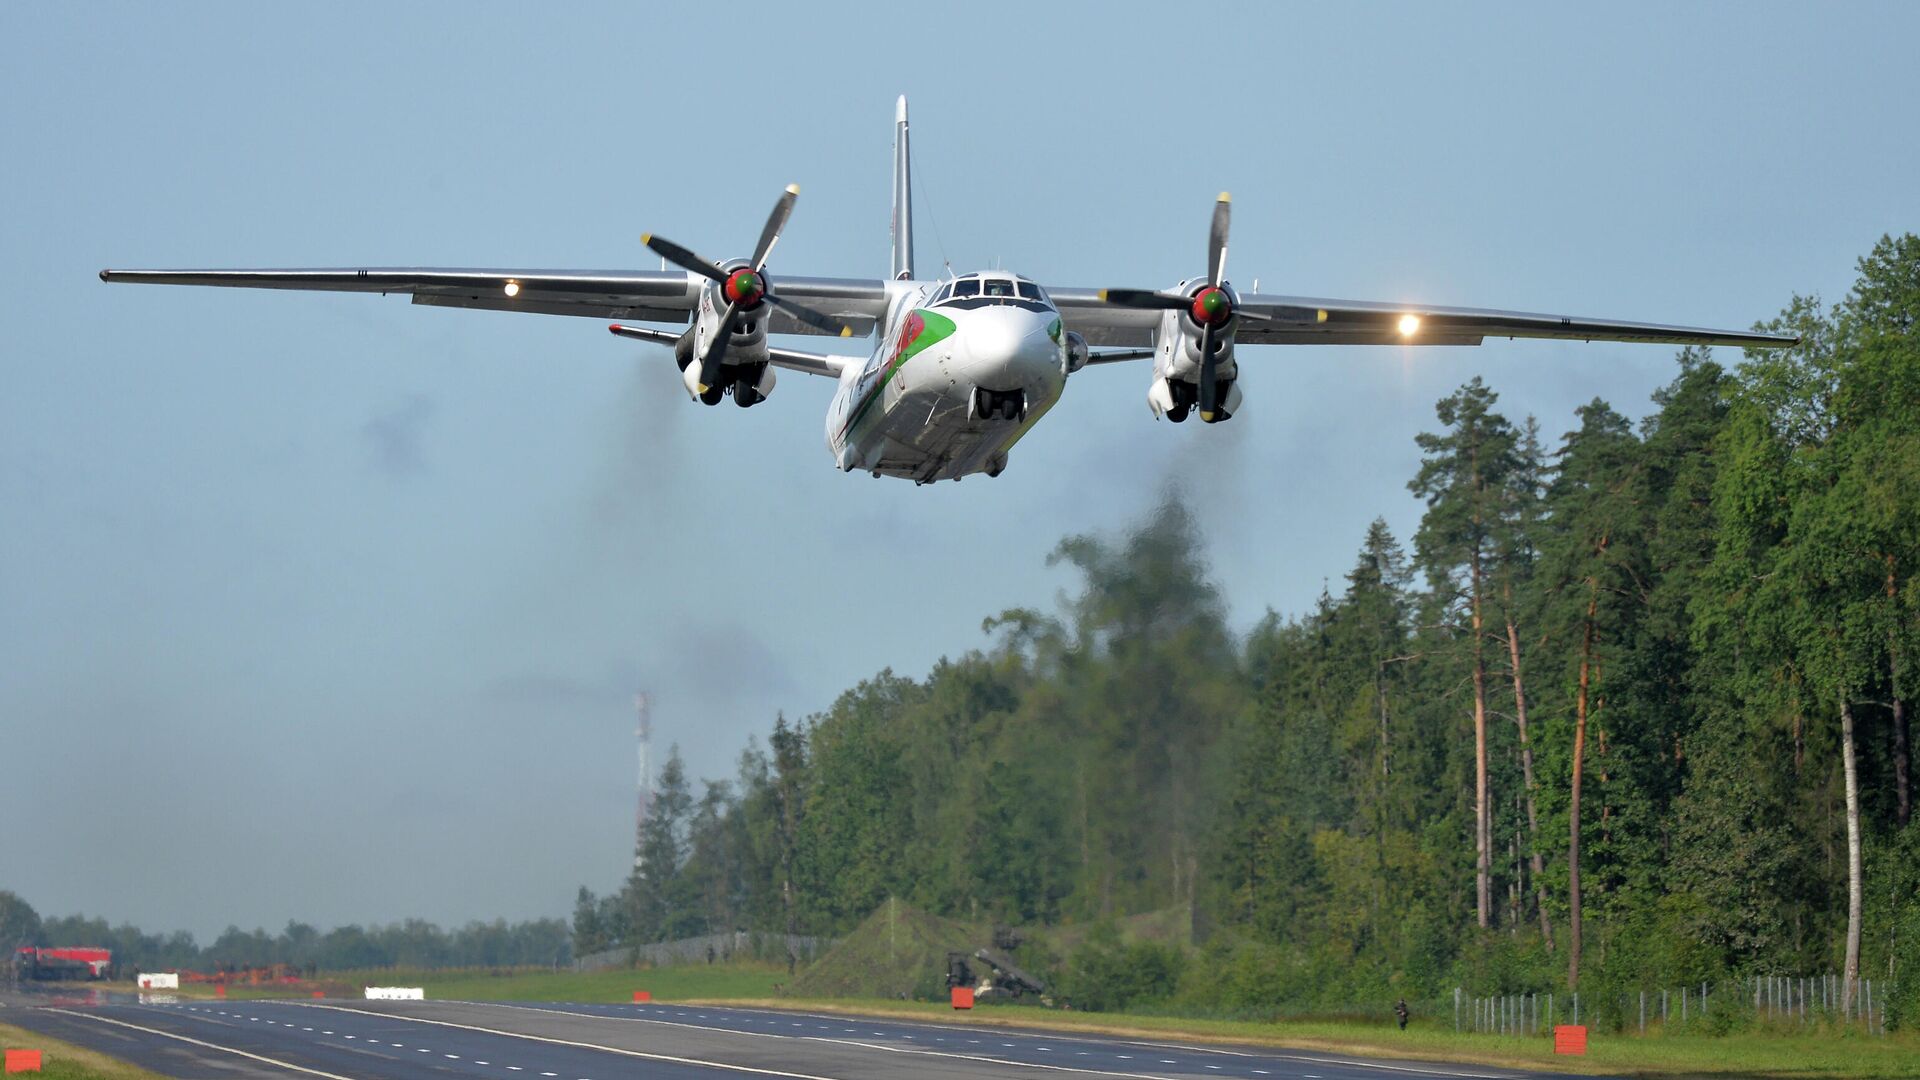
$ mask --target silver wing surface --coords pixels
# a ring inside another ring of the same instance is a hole
[[[1478,345],[1488,337],[1767,347],[1793,345],[1798,338],[1752,332],[1485,309],[1243,293],[1238,308],[1266,320],[1242,319],[1235,329],[1235,341],[1246,344],[1401,345]],[[1121,307],[1101,301],[1098,289],[1048,289],[1068,328],[1082,332],[1090,345],[1149,346],[1161,315],[1160,311]],[[1410,332],[1402,332],[1402,321],[1411,315],[1418,322]]]
[[[335,269],[101,270],[102,281],[117,282],[397,294],[410,295],[414,304],[686,324],[698,303],[702,278],[684,271],[621,271],[424,268],[339,268]],[[774,280],[775,292],[850,325],[855,334],[868,334],[885,314],[888,296],[881,280],[780,276]],[[825,332],[774,309],[767,329],[775,334],[820,334]]]

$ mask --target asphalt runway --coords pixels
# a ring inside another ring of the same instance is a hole
[[[772,1010],[685,1006],[524,1003],[309,1001],[29,1004],[16,997],[0,1013],[0,1020],[92,1048],[174,1078],[321,1077],[349,1080],[444,1080],[454,1077],[490,1078],[702,1080],[745,1074],[811,1080],[874,1080],[906,1076],[943,1080],[1232,1077],[1238,1080],[1416,1080],[1422,1078],[1513,1080],[1553,1075],[1474,1066],[1363,1059],[1321,1052],[1177,1043]]]

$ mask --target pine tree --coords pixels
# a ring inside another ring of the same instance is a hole
[[[1454,593],[1465,603],[1468,628],[1466,643],[1473,690],[1475,785],[1474,789],[1477,920],[1482,928],[1492,925],[1492,810],[1489,792],[1485,626],[1488,578],[1498,561],[1497,536],[1509,480],[1516,468],[1516,436],[1510,424],[1492,409],[1498,397],[1477,377],[1437,405],[1436,413],[1446,433],[1418,435],[1417,441],[1424,454],[1420,471],[1408,488],[1427,501],[1428,509],[1416,539],[1417,556],[1437,591]]]

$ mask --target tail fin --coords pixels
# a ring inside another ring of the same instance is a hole
[[[907,102],[904,94],[897,99],[892,187],[891,250],[890,279],[907,280],[914,278],[914,259],[912,233],[910,155]]]

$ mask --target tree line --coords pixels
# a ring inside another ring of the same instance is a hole
[[[1405,540],[1375,520],[1342,582],[1304,614],[1269,614],[1244,636],[1231,632],[1193,510],[1175,493],[1125,537],[1069,536],[1051,558],[1079,580],[1058,611],[1016,607],[985,620],[986,646],[940,662],[921,680],[882,670],[799,724],[784,718],[742,754],[737,777],[693,784],[675,754],[663,773],[630,880],[610,897],[581,890],[573,924],[578,951],[741,928],[841,934],[891,896],[938,913],[1015,924],[1081,923],[1190,904],[1201,949],[1169,995],[1220,1006],[1430,995],[1464,983],[1491,993],[1672,985],[1764,973],[1834,971],[1891,977],[1919,1001],[1920,833],[1913,829],[1911,713],[1920,628],[1920,238],[1881,239],[1839,304],[1797,297],[1768,328],[1800,335],[1800,344],[1726,365],[1708,349],[1688,349],[1638,424],[1598,399],[1558,426],[1502,413],[1497,394],[1477,377],[1440,402],[1410,489],[1426,509]]]
[[[0,890],[0,941],[10,954],[20,946],[90,946],[111,948],[116,969],[126,978],[136,970],[221,972],[280,966],[307,973],[380,968],[437,968],[555,966],[572,962],[572,935],[566,921],[554,917],[511,923],[502,920],[474,921],[449,931],[425,920],[411,919],[384,925],[346,925],[323,931],[295,919],[275,934],[229,926],[212,942],[201,946],[190,932],[148,933],[131,924],[110,925],[106,919],[81,915],[42,917],[23,898]]]

